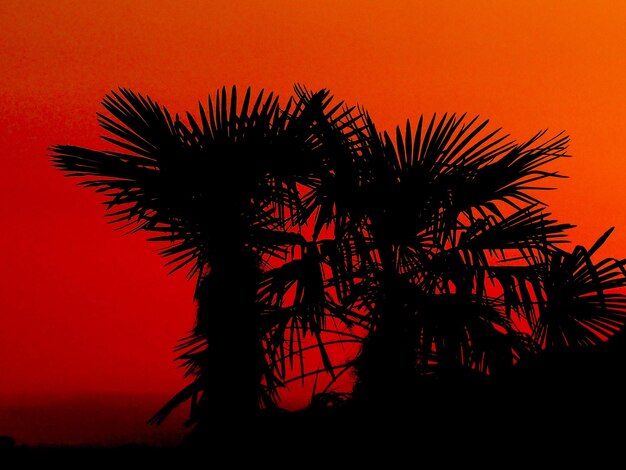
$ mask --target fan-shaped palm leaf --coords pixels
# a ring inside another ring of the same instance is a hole
[[[612,228],[588,250],[581,246],[576,247],[571,253],[557,251],[551,254],[542,273],[542,292],[538,294],[540,300],[539,307],[539,314],[533,329],[534,340],[543,348],[550,350],[560,350],[567,347],[595,345],[611,336],[623,327],[626,320],[626,295],[623,290],[626,286],[626,279],[623,260],[605,259],[594,263],[591,258],[612,231]]]

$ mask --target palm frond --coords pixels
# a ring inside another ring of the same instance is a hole
[[[346,106],[343,102],[335,103],[332,95],[326,90],[313,94],[303,87],[297,85],[296,94],[305,104],[305,114],[311,118],[312,141],[316,151],[315,166],[311,168],[316,180],[303,201],[306,208],[305,218],[314,215],[313,238],[316,239],[324,228],[332,225],[336,234],[345,229],[348,222],[361,220],[363,209],[360,205],[360,196],[364,170],[361,155],[362,150],[368,140],[366,113],[360,109]]]
[[[566,135],[560,134],[541,142],[547,131],[542,131],[525,142],[506,149],[506,151],[493,156],[487,163],[480,166],[467,182],[460,197],[466,207],[491,206],[495,203],[502,202],[517,209],[522,205],[543,204],[540,200],[531,193],[541,190],[552,189],[537,183],[550,178],[563,178],[557,172],[543,169],[548,165],[558,159],[567,157],[567,147],[570,140]]]
[[[487,374],[498,374],[512,367],[521,355],[525,354],[529,343],[524,334],[521,333],[496,304],[491,305],[484,298],[482,303],[473,302],[453,294],[422,297],[418,305],[419,313],[417,320],[417,333],[419,340],[419,356],[422,365],[432,369],[429,363],[434,363],[441,373],[463,367]]]
[[[550,214],[544,212],[543,208],[532,205],[518,210],[507,216],[497,218],[492,216],[485,219],[481,219],[470,226],[460,236],[458,247],[462,250],[480,250],[486,252],[512,250],[529,254],[533,251],[543,249],[565,241],[566,235],[565,231],[574,226],[561,223],[549,218]]]
[[[302,355],[306,349],[303,345],[307,335],[311,335],[314,339],[324,364],[330,374],[333,370],[332,362],[326,351],[325,341],[321,336],[326,327],[326,314],[334,303],[327,291],[327,283],[324,277],[323,259],[316,243],[310,243],[302,247],[301,256],[266,272],[259,288],[259,299],[261,303],[272,308],[267,311],[273,314],[266,317],[266,324],[268,352],[274,362],[281,361],[281,370],[285,370],[285,359],[292,357],[294,351],[298,351],[302,375],[304,371],[304,359]],[[285,340],[288,353],[284,354]]]
[[[148,422],[150,424],[154,424],[158,425],[163,423],[168,416],[179,406],[189,400],[195,403],[197,397],[202,391],[203,387],[199,378],[185,387],[174,396],[156,413],[152,416]]]
[[[621,329],[626,321],[626,295],[623,290],[626,286],[625,260],[605,259],[595,263],[590,258],[606,240],[611,231],[608,231],[588,250],[581,246],[577,247],[570,253],[559,251],[552,253],[542,274],[542,297],[539,305],[540,314],[534,326],[533,335],[535,341],[547,350],[594,345],[608,338]]]
[[[370,156],[377,180],[371,185],[368,200],[373,210],[369,212],[378,218],[377,227],[392,243],[401,245],[409,243],[411,238],[435,226],[441,233],[441,245],[456,228],[460,214],[472,219],[476,210],[485,218],[490,216],[502,218],[503,205],[510,205],[516,210],[541,203],[530,194],[533,190],[546,189],[534,183],[559,174],[541,169],[554,160],[565,156],[568,138],[560,135],[541,143],[545,132],[538,134],[525,143],[519,144],[500,134],[500,130],[486,131],[487,121],[479,122],[477,117],[466,123],[465,116],[445,115],[439,120],[434,115],[427,125],[421,117],[414,135],[409,121],[404,132],[397,128],[395,141],[385,132],[383,145],[373,145],[384,153]]]

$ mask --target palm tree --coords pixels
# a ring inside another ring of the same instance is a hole
[[[559,248],[570,225],[556,222],[533,193],[543,189],[542,181],[559,175],[545,167],[565,155],[568,139],[563,134],[544,141],[545,131],[518,145],[496,131],[484,132],[488,122],[454,116],[419,122],[414,134],[408,121],[404,135],[398,127],[395,142],[387,133],[380,135],[370,120],[358,145],[368,171],[351,214],[360,219],[361,251],[356,257],[361,261],[361,281],[355,287],[354,305],[366,309],[371,328],[355,361],[356,383],[353,392],[354,403],[387,410],[392,403],[404,410],[417,405],[425,383],[484,377],[509,377],[514,365],[540,351],[561,344],[588,343],[616,332],[624,323],[626,311],[625,296],[615,290],[626,286],[622,261],[605,260],[595,266],[589,258],[605,240],[604,236],[589,252],[578,246],[571,255]]]
[[[229,97],[224,89],[208,100],[208,109],[199,105],[199,121],[187,112],[187,125],[153,100],[124,89],[109,94],[102,102],[109,114],[99,114],[99,123],[108,134],[103,138],[118,149],[97,151],[68,145],[54,146],[52,159],[55,166],[105,196],[113,222],[154,233],[150,240],[162,243],[161,254],[168,258],[173,270],[188,268],[190,277],[196,277],[197,321],[194,330],[180,344],[181,358],[194,379],[152,419],[160,423],[175,406],[187,400],[192,400],[191,422],[231,429],[257,415],[260,408],[275,405],[276,391],[286,373],[285,362],[299,355],[303,364],[303,337],[309,334],[315,338],[327,371],[333,368],[322,339],[326,316],[331,310],[341,317],[339,304],[326,294],[318,260],[321,244],[316,241],[330,216],[323,194],[329,178],[335,176],[328,164],[330,156],[341,155],[345,133],[357,120],[342,103],[336,104],[326,90],[314,93],[297,86],[295,97],[282,109],[276,96],[260,93],[253,102],[248,88],[240,108],[235,87]],[[307,239],[305,226],[312,223],[316,226]],[[285,337],[292,339],[285,349]]]

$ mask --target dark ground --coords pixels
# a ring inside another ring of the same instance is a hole
[[[626,454],[626,363],[621,344],[584,353],[546,356],[520,370],[508,380],[448,382],[427,387],[415,401],[417,407],[409,409],[391,398],[383,408],[366,412],[349,406],[326,410],[267,414],[254,423],[233,424],[229,429],[216,429],[188,440],[182,445],[168,447],[131,445],[96,448],[72,447],[11,447],[7,441],[0,442],[0,468],[3,461],[24,462],[30,459],[45,461],[70,459],[85,462],[138,460],[144,463],[183,460],[217,462],[216,468],[252,468],[255,461],[260,468],[287,468],[379,466],[383,468],[416,468],[427,461],[438,467],[467,462],[503,468],[514,468],[519,465],[589,466],[593,468],[623,466]]]

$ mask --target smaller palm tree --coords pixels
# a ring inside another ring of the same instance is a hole
[[[519,145],[498,131],[486,131],[488,122],[454,116],[420,121],[414,134],[409,121],[404,132],[397,128],[395,140],[388,134],[379,134],[369,117],[355,142],[359,183],[344,217],[352,220],[353,270],[351,309],[362,311],[369,322],[369,334],[365,336],[361,351],[354,362],[356,377],[352,403],[388,410],[392,403],[405,410],[420,405],[419,396],[435,383],[469,383],[484,378],[511,377],[516,365],[546,349],[577,344],[592,344],[617,332],[624,323],[624,295],[616,290],[626,286],[622,261],[605,260],[594,266],[589,259],[609,235],[602,238],[588,251],[578,246],[571,255],[560,248],[571,225],[555,222],[535,194],[544,189],[543,180],[560,176],[545,167],[566,156],[567,136],[559,135],[547,140],[543,131]]]

